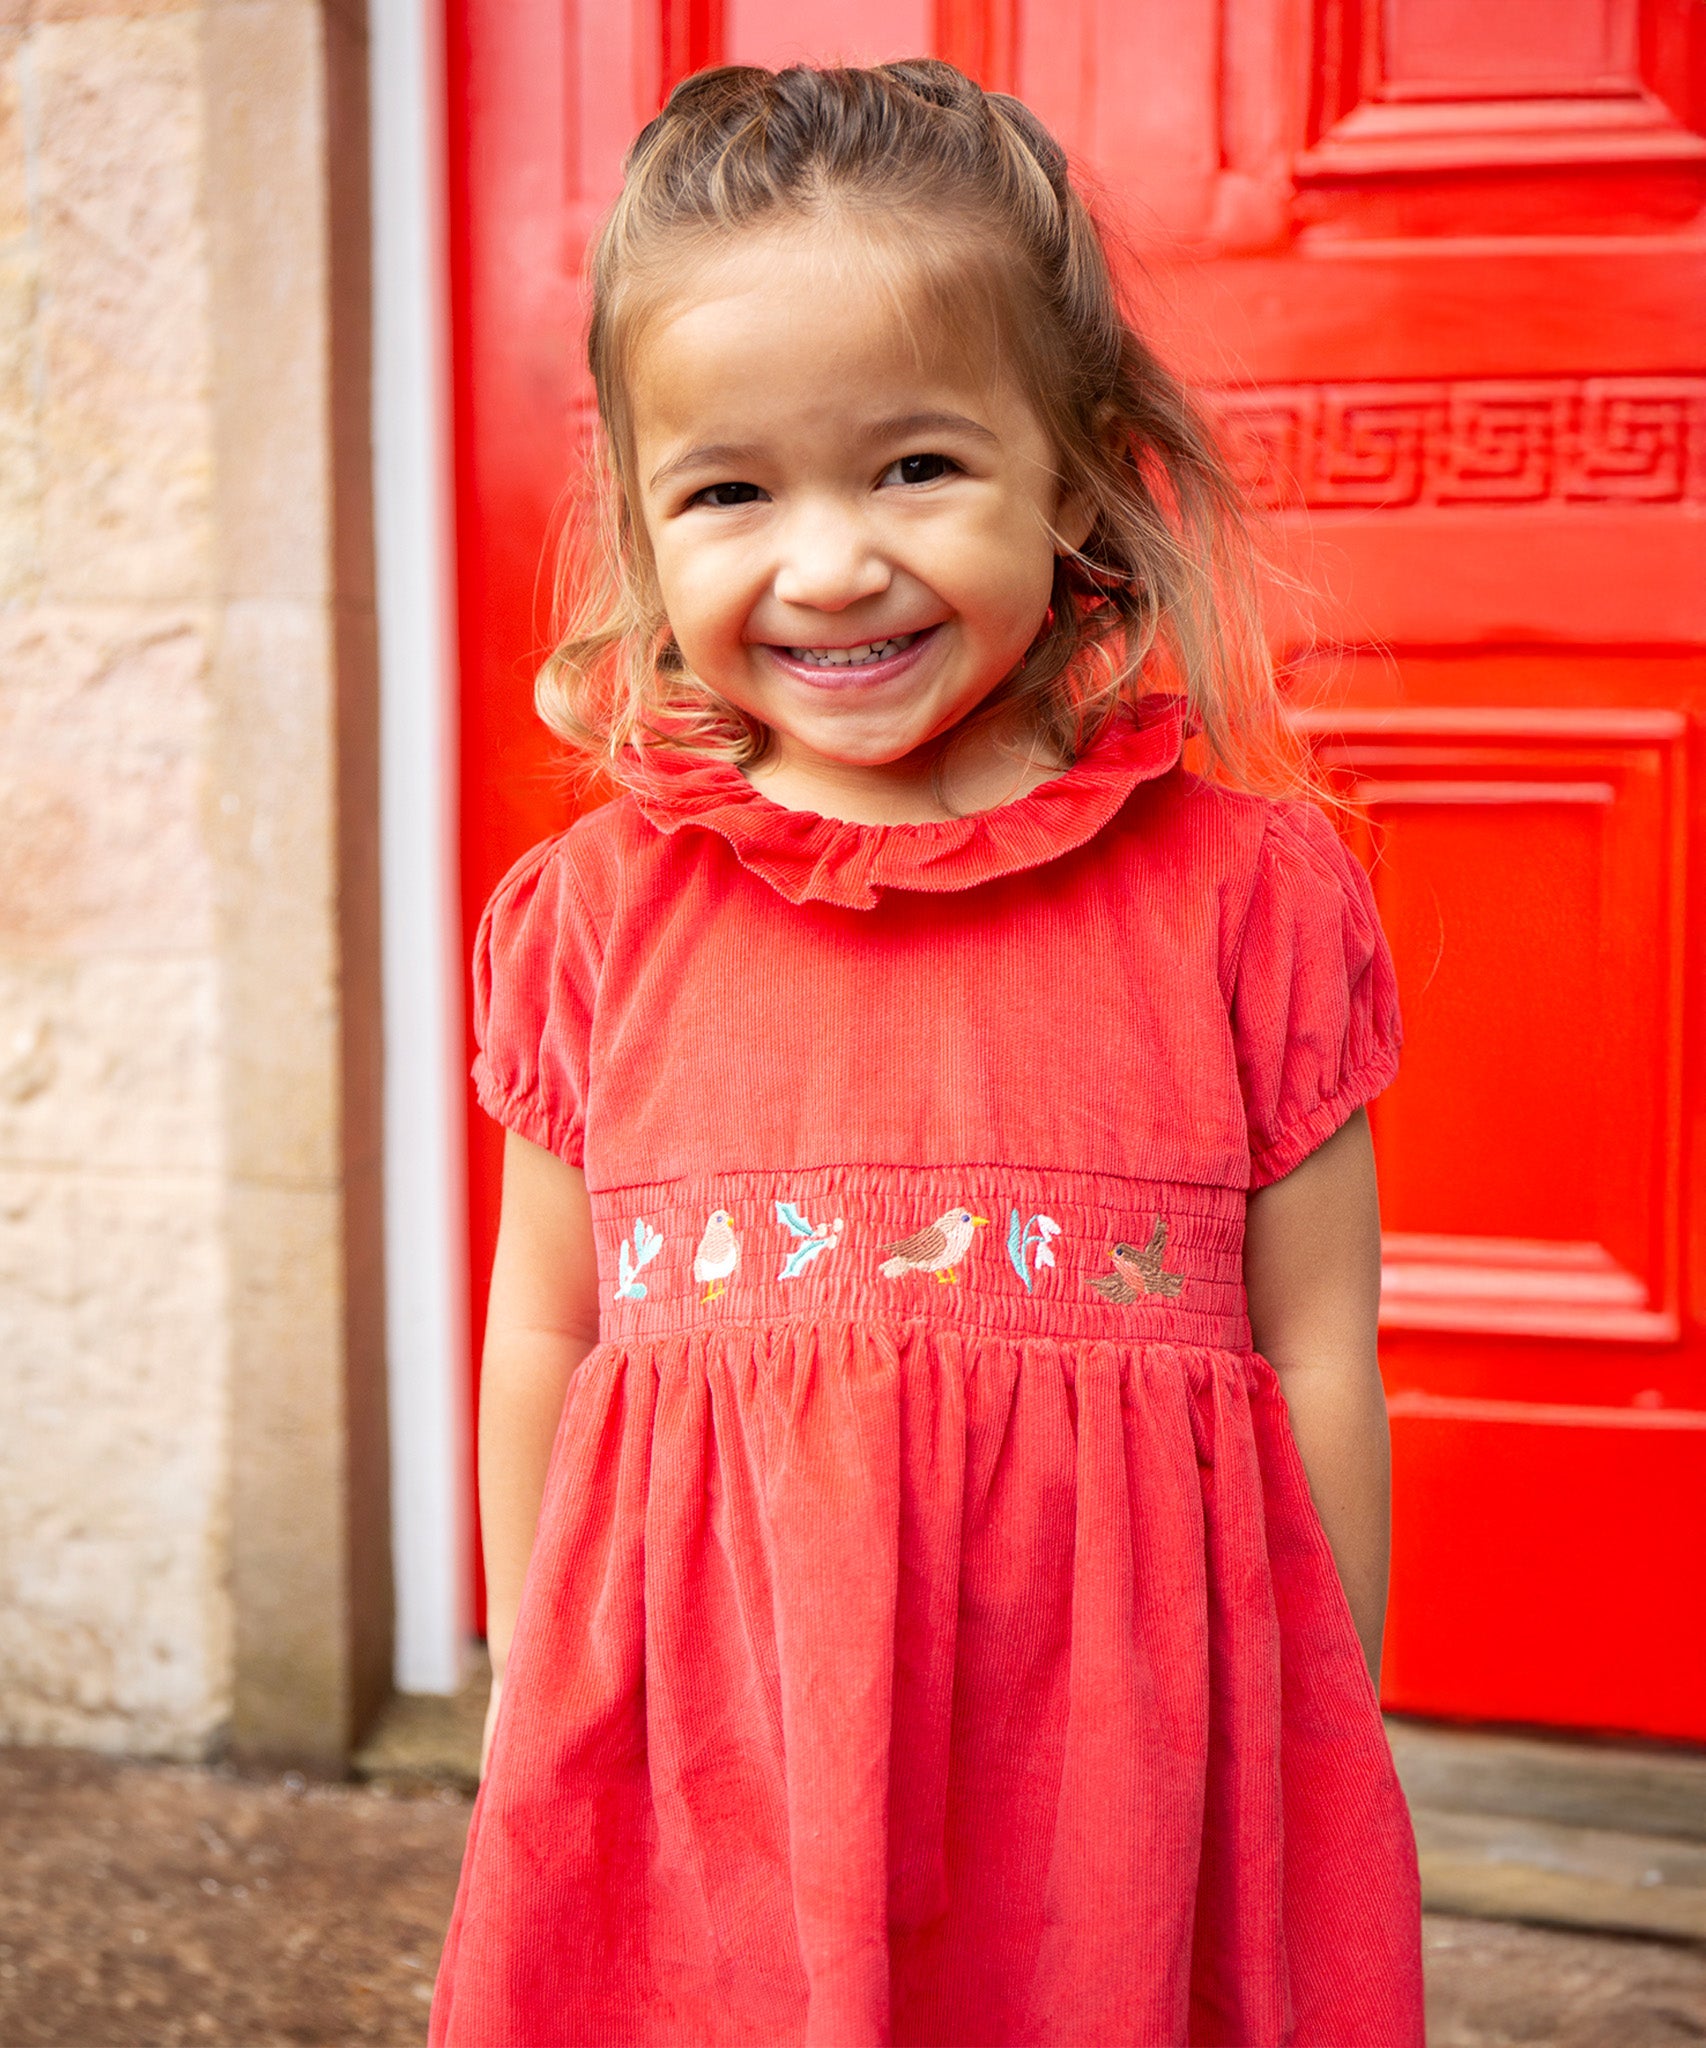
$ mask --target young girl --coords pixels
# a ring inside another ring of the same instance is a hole
[[[480,1098],[509,1131],[482,1400],[481,1482],[498,1705],[432,2022],[440,2048],[570,2048],[570,2044],[1217,2044],[1392,2048],[1421,2041],[1416,1862],[1373,1691],[1386,1575],[1386,1437],[1374,1351],[1379,1231],[1363,1103],[1392,1077],[1399,1034],[1391,972],[1364,879],[1317,808],[1245,792],[1275,729],[1230,489],[1189,403],[1121,317],[1098,234],[1035,118],[939,62],[843,71],[725,69],[689,79],[640,138],[597,254],[590,352],[613,479],[608,561],[540,685],[546,719],[625,793],[519,863],[488,907],[475,964]],[[1182,739],[1199,727],[1212,775],[1184,771]]]

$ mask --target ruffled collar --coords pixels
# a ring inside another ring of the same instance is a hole
[[[1184,734],[1183,698],[1153,694],[1114,721],[1073,767],[1008,804],[955,819],[882,825],[856,823],[780,806],[754,787],[737,768],[661,749],[648,750],[642,771],[627,785],[641,811],[660,832],[703,829],[724,838],[745,867],[795,904],[815,901],[848,908],[871,908],[884,890],[953,892],[1044,864],[1086,843],[1109,822],[1138,784],[1164,774],[1180,757]]]

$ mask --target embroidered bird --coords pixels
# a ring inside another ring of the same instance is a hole
[[[964,1257],[978,1228],[986,1226],[987,1220],[962,1208],[945,1211],[938,1219],[905,1239],[883,1247],[890,1255],[879,1268],[884,1276],[896,1279],[909,1271],[931,1272],[940,1284],[958,1284],[957,1265]]]
[[[708,1303],[721,1295],[740,1262],[741,1250],[728,1212],[719,1209],[710,1216],[693,1262],[692,1273],[696,1282],[706,1286],[701,1305]]]
[[[1128,1305],[1144,1295],[1175,1297],[1181,1292],[1184,1276],[1162,1270],[1162,1259],[1168,1236],[1167,1222],[1158,1216],[1147,1247],[1140,1249],[1127,1242],[1115,1243],[1110,1254],[1115,1270],[1112,1274],[1092,1276],[1090,1284],[1110,1302]]]

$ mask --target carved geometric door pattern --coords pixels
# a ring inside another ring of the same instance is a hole
[[[1702,926],[1699,713],[1706,704],[1706,248],[1696,229],[1706,197],[1702,9],[1624,0],[1471,7],[1452,0],[1324,0],[1309,20],[1227,2],[1220,148],[1198,219],[1217,251],[1173,279],[1188,353],[1213,386],[1229,446],[1304,578],[1330,593],[1326,628],[1345,651],[1306,666],[1303,724],[1347,804],[1398,960],[1408,1033],[1403,1072],[1374,1114],[1386,1229],[1382,1335],[1396,1458],[1394,1584],[1384,1684],[1389,1705],[1413,1711],[1706,1737],[1706,1350],[1701,1331]],[[1276,101],[1253,83],[1278,56],[1297,87]],[[1254,102],[1269,110],[1260,144],[1238,112]]]
[[[1397,956],[1408,1033],[1404,1071],[1374,1113],[1387,1237],[1383,1348],[1395,1440],[1395,1556],[1385,1695],[1404,1711],[1706,1737],[1706,1203],[1706,867],[1706,320],[1706,9],[1689,0],[774,0],[452,0],[450,52],[467,918],[514,855],[563,819],[563,799],[526,705],[541,556],[585,395],[575,351],[578,263],[630,136],[673,78],[703,62],[943,54],[1030,101],[1066,141],[1133,249],[1132,294],[1166,352],[1211,399],[1282,560],[1312,589],[1319,653],[1300,668],[1300,717],[1347,802]],[[495,1146],[479,1117],[471,1121],[473,1271],[484,1275],[495,1214]]]

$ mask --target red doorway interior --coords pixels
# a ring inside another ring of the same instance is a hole
[[[1706,1493],[1702,1027],[1700,712],[1706,708],[1706,240],[1706,12],[1684,0],[1578,0],[1470,9],[1453,0],[1138,0],[1114,10],[1083,0],[620,0],[578,11],[548,0],[457,0],[450,10],[453,281],[463,717],[463,880],[466,929],[509,862],[571,815],[571,799],[529,702],[543,638],[549,539],[587,401],[579,357],[579,262],[631,136],[673,78],[703,62],[941,53],[1029,99],[1073,148],[1143,261],[1137,289],[1178,363],[1210,391],[1281,546],[1325,597],[1323,628],[1341,651],[1314,665],[1304,716],[1351,806],[1398,957],[1410,1038],[1404,1074],[1376,1114],[1388,1239],[1384,1351],[1396,1445],[1396,1543],[1387,1704],[1415,1712],[1706,1738],[1706,1575],[1699,1570],[1698,1502]],[[498,1134],[470,1113],[471,1266],[482,1283],[496,1222]]]

